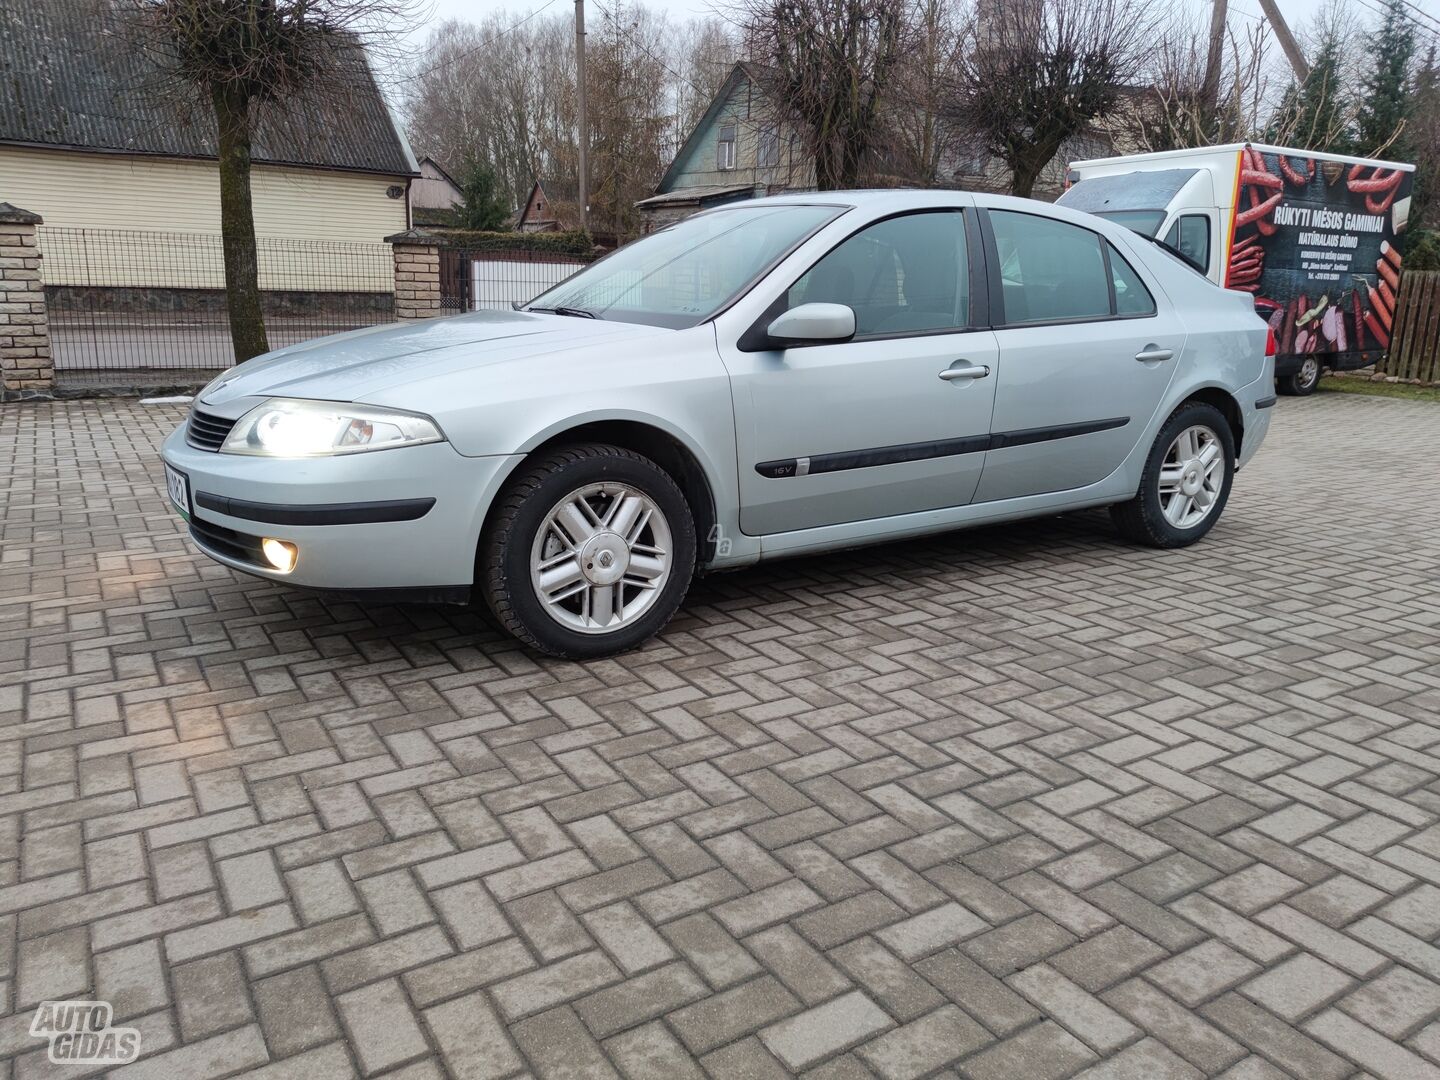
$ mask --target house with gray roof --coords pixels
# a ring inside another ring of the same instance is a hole
[[[215,124],[207,103],[166,78],[162,65],[135,44],[111,0],[0,0],[0,198],[43,215],[47,227],[218,234],[220,226]],[[298,99],[264,111],[254,142],[252,179],[255,223],[259,236],[374,243],[410,227],[408,189],[421,170],[378,87],[358,44],[344,62],[354,77],[345,94]]]

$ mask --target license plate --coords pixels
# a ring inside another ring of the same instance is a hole
[[[191,517],[190,492],[187,476],[171,467],[166,463],[164,467],[167,489],[170,500],[183,519],[189,521]]]

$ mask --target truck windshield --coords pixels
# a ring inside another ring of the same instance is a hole
[[[717,210],[697,215],[623,247],[532,300],[523,310],[655,325],[678,329],[697,325],[714,314],[805,239],[844,210],[839,205],[771,204]]]
[[[1145,237],[1153,238],[1165,218],[1165,210],[1132,209],[1128,210],[1096,211],[1096,215],[1129,228]]]

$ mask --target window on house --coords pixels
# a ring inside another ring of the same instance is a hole
[[[736,125],[733,121],[720,126],[717,144],[717,168],[721,170],[728,170],[736,168]]]
[[[759,132],[757,147],[757,166],[762,167],[773,167],[778,165],[780,160],[780,137],[778,132],[772,129],[767,129]]]

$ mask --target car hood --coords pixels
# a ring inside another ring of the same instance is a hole
[[[369,328],[307,341],[254,358],[224,373],[201,392],[200,399],[208,405],[240,404],[242,399],[279,396],[337,401],[364,401],[380,405],[385,389],[460,371],[505,367],[544,355],[672,333],[654,326],[514,311],[484,311],[460,316]]]

